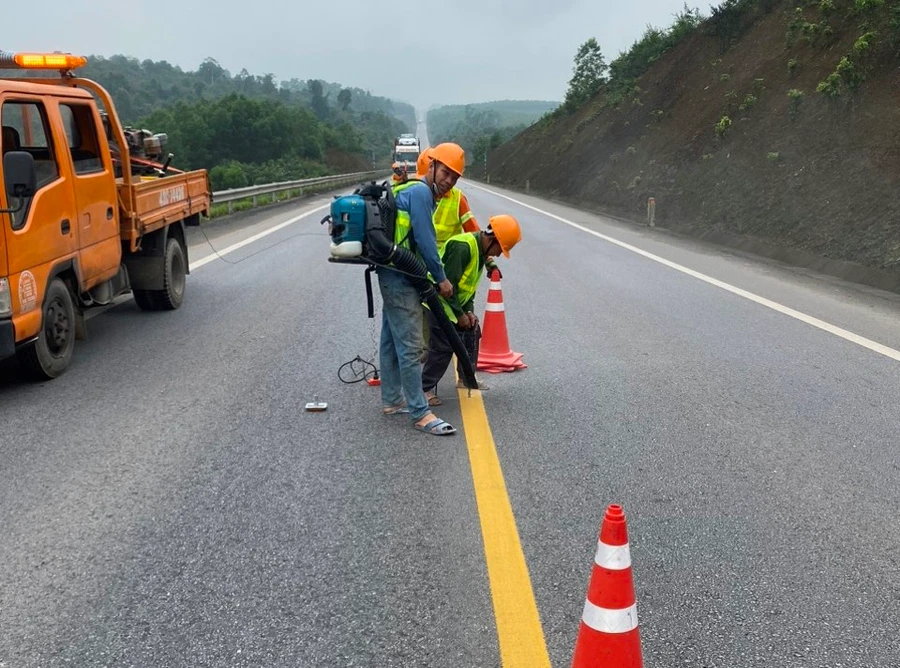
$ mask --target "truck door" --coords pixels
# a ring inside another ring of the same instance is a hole
[[[71,182],[60,175],[60,152],[66,149],[54,136],[47,106],[42,99],[17,96],[0,99],[0,149],[3,153],[13,150],[27,151],[34,157],[37,175],[37,191],[33,197],[26,200],[23,208],[17,214],[0,214],[0,221],[5,237],[14,317],[29,314],[27,330],[39,328],[42,297],[50,269],[56,264],[74,257],[78,246],[77,221]]]
[[[65,133],[72,167],[80,245],[79,263],[83,288],[89,288],[114,275],[118,269],[121,259],[118,219],[116,215],[117,193],[108,151],[101,150],[100,143],[101,134],[98,130],[101,120],[92,103],[86,100],[59,100],[60,117]]]

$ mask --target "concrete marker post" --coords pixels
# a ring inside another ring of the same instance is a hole
[[[651,227],[655,227],[655,223],[656,201],[654,197],[650,197],[648,200],[647,211],[647,215],[648,225]]]

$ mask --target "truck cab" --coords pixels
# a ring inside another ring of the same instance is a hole
[[[132,176],[127,145],[111,99],[97,83],[75,78],[70,71],[85,62],[85,58],[63,54],[0,54],[0,68],[59,69],[60,79],[0,78],[0,308],[0,359],[16,355],[33,376],[44,379],[55,378],[68,367],[76,338],[84,335],[84,310],[111,303],[116,296],[132,291],[138,305],[148,311],[179,307],[183,298],[185,274],[189,272],[184,224],[199,224],[199,214],[208,211],[210,196],[206,171],[187,173],[174,170],[148,183]],[[102,101],[113,130],[114,159],[98,103]]]
[[[393,159],[394,163],[405,165],[409,173],[414,174],[416,170],[417,161],[420,153],[420,148],[418,139],[414,134],[405,133],[396,138],[394,146]]]

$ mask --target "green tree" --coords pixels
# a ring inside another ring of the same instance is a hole
[[[607,66],[598,43],[595,38],[590,38],[581,45],[576,54],[572,77],[569,82],[569,87],[565,97],[564,106],[571,111],[591,98],[599,92],[606,80]]]
[[[327,96],[324,92],[324,83],[320,80],[309,80],[307,85],[311,96],[311,107],[316,116],[320,120],[326,120],[329,115],[329,108]]]
[[[340,106],[342,111],[347,112],[352,100],[352,94],[350,90],[346,88],[342,89],[338,95],[337,100]]]
[[[209,177],[217,189],[230,189],[244,187],[248,185],[248,181],[245,166],[235,161],[228,161],[228,162],[217,165],[209,171]]]
[[[228,78],[228,75],[215,59],[208,57],[201,64],[198,68],[197,73],[198,78],[207,85],[213,85],[218,81]]]

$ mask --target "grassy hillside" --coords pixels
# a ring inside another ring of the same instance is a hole
[[[610,77],[593,97],[571,110],[561,108],[488,155],[490,182],[522,187],[528,179],[532,190],[580,205],[643,220],[649,196],[657,199],[657,224],[688,233],[722,239],[734,235],[827,258],[850,261],[893,272],[900,266],[900,206],[896,194],[900,179],[900,0],[824,0],[801,3],[785,0],[727,0],[702,21],[681,21],[667,31],[650,30],[610,66]]]

